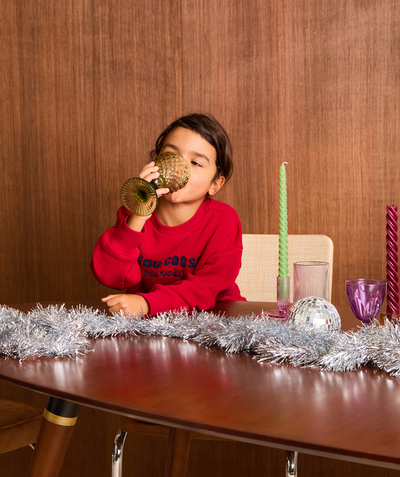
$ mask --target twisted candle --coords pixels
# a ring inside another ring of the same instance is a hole
[[[386,219],[387,223],[386,228],[386,254],[387,252],[386,258],[387,264],[386,268],[387,278],[387,315],[399,314],[399,301],[398,268],[398,247],[397,243],[398,237],[397,232],[398,228],[397,221],[397,206],[387,206],[387,212]]]
[[[284,162],[280,167],[279,180],[280,187],[279,194],[279,270],[278,277],[285,278],[289,276],[288,255],[288,232],[287,209],[286,173],[285,164]]]

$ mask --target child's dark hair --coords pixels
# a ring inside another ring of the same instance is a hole
[[[185,128],[197,133],[216,149],[217,156],[216,162],[217,170],[214,180],[221,176],[225,177],[226,183],[232,175],[233,171],[232,152],[231,144],[228,136],[226,132],[219,122],[212,116],[208,114],[202,114],[194,113],[180,118],[171,123],[158,138],[156,142],[155,149],[150,153],[152,160],[161,152],[165,138],[172,130],[178,127]]]

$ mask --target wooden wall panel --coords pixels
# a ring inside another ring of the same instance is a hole
[[[1,137],[2,209],[0,301],[33,301],[100,296],[105,290],[93,280],[87,265],[97,236],[113,222],[119,202],[119,188],[125,179],[137,173],[160,130],[181,112],[210,111],[222,121],[233,139],[237,172],[219,198],[230,203],[239,211],[245,233],[276,233],[278,228],[278,170],[281,162],[288,162],[289,233],[325,233],[333,238],[335,245],[333,302],[345,304],[344,280],[359,276],[385,277],[385,205],[399,202],[397,157],[399,149],[399,14],[395,0],[375,2],[305,0],[301,2],[284,1],[184,2],[180,11],[180,3],[134,2],[62,2],[58,8],[51,0],[31,4],[3,0],[0,82],[2,122]]]
[[[219,198],[232,204],[239,212],[245,233],[278,233],[278,170],[282,162],[287,162],[289,234],[327,234],[334,240],[333,303],[343,304],[347,302],[344,285],[346,279],[361,277],[385,278],[385,204],[400,204],[399,179],[399,40],[400,14],[397,0],[365,1],[286,0],[215,2],[185,2],[183,13],[183,110],[211,110],[226,126],[233,140],[236,173]],[[193,55],[193,51],[204,53]]]
[[[120,202],[119,192],[123,182],[134,174],[148,161],[148,154],[162,128],[180,113],[180,28],[180,11],[178,2],[139,1],[97,2],[52,1],[30,2],[3,0],[1,4],[0,87],[2,121],[0,150],[1,158],[0,172],[2,179],[0,220],[2,225],[0,243],[0,302],[37,301],[101,296],[105,291],[92,277],[89,267],[92,250],[99,235],[114,222]]]

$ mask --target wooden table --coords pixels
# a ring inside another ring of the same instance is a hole
[[[93,340],[93,351],[74,359],[42,359],[24,362],[0,359],[0,379],[13,383],[50,396],[30,472],[31,477],[58,476],[80,405],[88,406],[161,424],[226,437],[240,441],[389,468],[400,469],[400,380],[388,376],[382,372],[368,368],[355,372],[337,373],[260,363],[250,355],[242,354],[234,355],[179,339],[155,337],[119,337]],[[234,316],[270,309],[274,304],[237,302],[220,304],[218,309]],[[344,330],[356,326],[357,322],[347,307],[338,307]],[[35,304],[9,305],[27,312]],[[102,303],[82,301],[83,305],[101,307]],[[77,304],[67,301],[66,306]]]

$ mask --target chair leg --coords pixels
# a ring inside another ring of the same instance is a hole
[[[297,466],[298,452],[288,450],[286,453],[286,477],[297,477]]]
[[[119,430],[115,437],[114,441],[112,457],[112,477],[122,477],[122,464],[123,450],[126,437],[128,433],[120,429]]]
[[[168,451],[164,477],[184,477],[185,475],[191,440],[191,431],[174,428],[170,428],[168,446]]]

